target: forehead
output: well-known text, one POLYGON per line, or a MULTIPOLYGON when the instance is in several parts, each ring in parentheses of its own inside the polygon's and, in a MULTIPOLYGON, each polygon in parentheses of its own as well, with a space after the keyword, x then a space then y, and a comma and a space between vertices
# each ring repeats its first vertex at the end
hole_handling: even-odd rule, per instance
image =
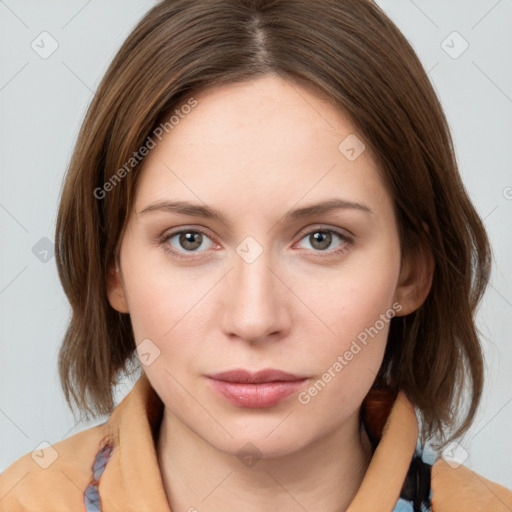
MULTIPOLYGON (((336 142, 341 134, 355 133, 355 129, 345 113, 338 108, 324 95, 319 93, 312 85, 295 83, 273 74, 269 74, 247 82, 230 84, 202 90, 194 96, 197 106, 189 113, 181 118, 172 130, 175 140, 178 135, 182 142, 188 142, 197 148, 197 141, 215 147, 226 148, 229 143, 241 143, 247 159, 256 154, 260 158, 264 151, 273 150, 280 153, 287 148, 295 150, 304 144, 309 151, 314 141, 320 152, 332 146, 332 141, 336 142), (325 138, 329 134, 329 139, 325 138)), ((231 155, 238 147, 231 147, 231 155)))
POLYGON ((197 103, 193 109, 183 110, 173 125, 146 157, 139 178, 136 205, 138 212, 149 201, 170 196, 202 201, 221 206, 223 202, 240 209, 268 204, 297 202, 304 198, 307 202, 345 194, 347 200, 367 200, 372 195, 375 201, 385 192, 373 159, 364 144, 364 140, 344 113, 312 88, 270 75, 247 82, 225 85, 201 91, 192 96, 197 103), (346 153, 347 145, 356 148, 356 158, 348 158, 346 153))

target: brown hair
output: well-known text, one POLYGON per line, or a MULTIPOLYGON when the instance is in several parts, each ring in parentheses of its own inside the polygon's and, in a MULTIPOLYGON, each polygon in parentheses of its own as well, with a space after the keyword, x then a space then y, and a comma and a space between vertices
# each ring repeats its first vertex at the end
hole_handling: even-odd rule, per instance
POLYGON ((108 268, 116 261, 120 242, 133 204, 139 162, 123 174, 121 183, 111 181, 145 142, 162 119, 196 91, 226 83, 243 82, 270 72, 315 88, 348 115, 376 159, 394 202, 403 255, 425 242, 431 250, 435 265, 432 287, 423 305, 410 315, 392 318, 384 359, 373 388, 403 389, 420 413, 422 438, 453 432, 446 442, 462 435, 472 423, 482 395, 484 372, 483 356, 474 321, 477 306, 488 281, 490 269, 490 247, 484 227, 470 201, 459 176, 449 128, 437 97, 414 50, 392 21, 371 0, 163 0, 145 15, 119 50, 102 81, 85 117, 63 187, 56 228, 56 258, 60 278, 72 308, 72 317, 59 354, 59 373, 68 406, 77 405, 84 418, 113 411, 113 386, 134 360, 135 343, 129 315, 115 311, 107 300, 106 285, 108 268), (462 414, 461 397, 470 396, 469 409, 462 414))

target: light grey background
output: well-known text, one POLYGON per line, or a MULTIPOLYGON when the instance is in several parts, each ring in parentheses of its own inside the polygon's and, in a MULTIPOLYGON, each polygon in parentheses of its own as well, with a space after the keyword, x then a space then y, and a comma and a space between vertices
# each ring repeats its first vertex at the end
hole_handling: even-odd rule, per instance
MULTIPOLYGON (((85 110, 112 57, 137 21, 156 2, 139 0, 73 1, 0 0, 0 164, 1 168, 0 207, 1 264, 0 277, 0 471, 44 441, 52 443, 107 419, 103 417, 92 423, 76 425, 61 393, 57 371, 57 354, 69 317, 69 306, 58 279, 52 245, 60 187, 85 110), (59 47, 44 59, 31 47, 32 43, 42 53, 50 51, 53 38, 59 47)), ((436 89, 452 129, 461 174, 490 235, 495 257, 492 279, 478 315, 488 372, 483 402, 471 431, 459 444, 470 454, 464 464, 491 480, 512 488, 512 343, 511 234, 512 202, 512 0, 381 0, 377 3, 389 14, 415 48, 436 89)), ((126 380, 117 392, 118 402, 134 384, 126 380)))

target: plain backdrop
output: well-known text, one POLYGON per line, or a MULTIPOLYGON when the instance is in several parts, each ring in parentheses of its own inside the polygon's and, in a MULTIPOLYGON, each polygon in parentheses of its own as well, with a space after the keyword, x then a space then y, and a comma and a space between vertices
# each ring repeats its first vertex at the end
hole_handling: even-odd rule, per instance
MULTIPOLYGON (((69 306, 58 279, 53 252, 54 229, 60 188, 83 116, 99 82, 113 56, 140 17, 154 5, 155 1, 131 0, 17 0, 0 0, 0 155, 1 175, 0 198, 0 471, 44 441, 52 443, 104 420, 76 425, 61 392, 57 371, 57 353, 69 318, 69 306)), ((512 488, 512 263, 511 219, 512 213, 512 0, 379 0, 379 4, 398 25, 417 52, 437 92, 451 127, 462 177, 490 235, 494 251, 493 277, 478 314, 487 367, 487 380, 480 412, 468 435, 459 441, 470 457, 463 463, 491 480, 512 488)), ((128 379, 117 388, 117 404, 134 384, 128 379)))

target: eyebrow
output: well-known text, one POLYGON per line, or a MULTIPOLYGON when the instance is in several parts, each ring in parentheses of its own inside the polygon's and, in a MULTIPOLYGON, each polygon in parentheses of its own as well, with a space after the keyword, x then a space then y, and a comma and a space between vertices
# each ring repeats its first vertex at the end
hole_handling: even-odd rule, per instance
MULTIPOLYGON (((153 212, 163 212, 174 213, 191 216, 197 216, 219 221, 229 227, 229 223, 223 214, 219 211, 206 205, 196 204, 184 201, 170 201, 164 200, 150 204, 137 213, 141 215, 153 212)), ((284 215, 284 221, 295 220, 331 212, 337 210, 357 210, 372 215, 374 212, 366 205, 360 203, 339 199, 330 199, 304 207, 291 210, 284 215)))

